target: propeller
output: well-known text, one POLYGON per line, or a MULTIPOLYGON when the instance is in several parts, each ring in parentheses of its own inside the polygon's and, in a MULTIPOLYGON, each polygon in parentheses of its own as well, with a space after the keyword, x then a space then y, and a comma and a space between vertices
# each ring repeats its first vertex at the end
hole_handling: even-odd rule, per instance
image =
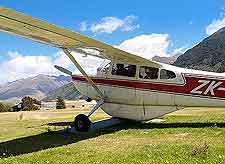
POLYGON ((55 68, 60 71, 71 76, 72 76, 72 72, 60 66, 56 65, 54 65, 55 68))

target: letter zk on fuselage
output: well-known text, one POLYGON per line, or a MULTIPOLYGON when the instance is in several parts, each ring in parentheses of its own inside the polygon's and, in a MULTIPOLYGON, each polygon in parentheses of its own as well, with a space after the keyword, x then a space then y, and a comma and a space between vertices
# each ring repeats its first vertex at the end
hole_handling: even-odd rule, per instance
POLYGON ((201 94, 206 95, 208 94, 212 96, 215 96, 215 94, 214 90, 225 91, 225 88, 221 87, 218 87, 223 83, 222 81, 206 80, 200 80, 197 82, 201 85, 199 85, 192 90, 191 89, 191 93, 196 94, 201 94))

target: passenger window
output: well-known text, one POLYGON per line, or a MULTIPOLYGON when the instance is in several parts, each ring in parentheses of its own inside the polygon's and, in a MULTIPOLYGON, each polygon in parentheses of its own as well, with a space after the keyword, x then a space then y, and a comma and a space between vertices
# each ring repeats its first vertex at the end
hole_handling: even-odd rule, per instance
POLYGON ((158 74, 159 70, 158 68, 149 67, 145 66, 141 66, 140 69, 139 73, 139 77, 143 79, 157 79, 158 78, 158 74))
POLYGON ((160 79, 171 79, 176 78, 176 74, 173 72, 168 70, 162 69, 160 72, 160 79))
POLYGON ((135 65, 127 64, 113 64, 112 71, 112 75, 126 76, 131 77, 135 77, 136 71, 136 67, 135 65))

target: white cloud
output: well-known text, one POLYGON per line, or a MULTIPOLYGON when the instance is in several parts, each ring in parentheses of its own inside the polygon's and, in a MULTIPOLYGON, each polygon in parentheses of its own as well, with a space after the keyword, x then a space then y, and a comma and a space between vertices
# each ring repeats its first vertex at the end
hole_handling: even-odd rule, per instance
POLYGON ((32 76, 43 73, 47 74, 51 74, 51 75, 55 72, 53 67, 51 65, 52 62, 51 59, 46 56, 24 56, 17 54, 19 53, 14 53, 18 55, 17 56, 9 58, 8 60, 2 62, 0 66, 1 76, 0 80, 3 81, 11 81, 22 78, 32 76))
POLYGON ((186 47, 188 46, 185 46, 178 48, 174 50, 173 51, 171 54, 172 55, 184 54, 189 48, 186 47))
POLYGON ((158 56, 168 56, 167 50, 170 43, 169 36, 168 34, 150 34, 148 35, 141 35, 124 41, 118 46, 116 47, 121 49, 137 55, 139 55, 145 58, 149 59, 157 55, 158 56))
POLYGON ((127 16, 123 19, 122 19, 115 17, 106 17, 102 18, 99 22, 92 23, 88 23, 85 21, 80 23, 80 30, 83 31, 90 31, 94 33, 106 33, 110 34, 114 32, 115 31, 119 30, 124 31, 132 31, 138 28, 139 28, 139 24, 136 24, 137 17, 132 15, 128 16, 127 16))
MULTIPOLYGON (((61 51, 58 52, 52 56, 25 56, 16 52, 8 52, 7 56, 10 57, 0 63, 0 73, 1 71, 0 79, 0 83, 3 83, 13 81, 18 79, 30 77, 35 76, 39 74, 56 75, 62 74, 61 72, 57 71, 54 67, 54 65, 59 65, 66 68, 72 70, 75 74, 79 74, 79 72, 64 53, 61 51)), ((73 52, 72 53, 76 58, 83 68, 90 74, 95 74, 97 69, 101 64, 104 61, 95 57, 89 57, 91 56, 85 57, 85 58, 81 56, 83 55, 73 52)))
POLYGON ((71 64, 71 62, 67 56, 65 55, 63 51, 59 51, 53 56, 55 56, 54 59, 53 64, 66 67, 68 68, 71 64))
POLYGON ((86 21, 84 21, 80 23, 80 31, 86 31, 87 30, 87 26, 88 26, 86 21))
POLYGON ((208 36, 211 35, 220 29, 224 27, 225 27, 225 16, 224 18, 218 19, 213 20, 212 23, 211 23, 207 26, 205 30, 206 30, 206 33, 208 36))
MULTIPOLYGON (((90 56, 82 57, 84 56, 80 54, 75 52, 72 52, 72 54, 75 58, 76 56, 76 59, 78 62, 87 73, 93 75, 97 73, 97 69, 104 61, 104 59, 97 58, 97 57, 90 56)), ((76 74, 80 74, 80 73, 77 69, 73 72, 76 74)), ((65 54, 64 56, 66 57, 65 54)), ((75 67, 74 65, 73 67, 75 67)))
POLYGON ((8 57, 10 58, 14 58, 20 56, 20 54, 18 52, 14 51, 9 51, 7 54, 8 57))

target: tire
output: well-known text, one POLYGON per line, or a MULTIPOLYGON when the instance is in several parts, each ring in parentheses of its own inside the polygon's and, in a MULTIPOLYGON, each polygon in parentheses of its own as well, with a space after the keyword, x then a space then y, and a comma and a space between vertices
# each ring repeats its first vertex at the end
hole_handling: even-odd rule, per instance
POLYGON ((91 122, 87 116, 83 114, 80 114, 76 116, 74 121, 74 125, 73 125, 77 131, 82 132, 88 132, 89 128, 90 130, 91 122))

